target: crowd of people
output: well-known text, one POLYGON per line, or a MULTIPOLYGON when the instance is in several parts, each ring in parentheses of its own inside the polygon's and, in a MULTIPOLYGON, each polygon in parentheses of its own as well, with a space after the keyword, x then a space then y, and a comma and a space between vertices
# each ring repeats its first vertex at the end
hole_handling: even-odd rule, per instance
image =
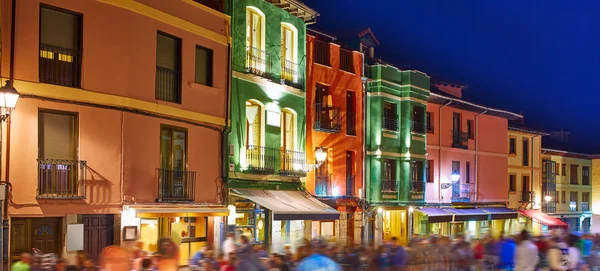
MULTIPOLYGON (((548 235, 532 237, 526 230, 515 236, 505 236, 495 239, 489 236, 478 240, 469 240, 465 235, 458 235, 455 239, 435 236, 412 236, 406 246, 402 246, 396 237, 378 246, 372 245, 363 246, 354 244, 343 246, 321 240, 305 240, 293 250, 289 245, 284 247, 282 252, 269 254, 263 245, 251 243, 247 236, 240 236, 238 242, 234 233, 230 233, 218 252, 205 248, 197 252, 189 261, 189 269, 200 271, 338 271, 355 271, 374 270, 393 271, 450 270, 465 271, 494 270, 537 271, 541 270, 556 271, 583 271, 600 269, 600 235, 554 232, 548 235)), ((133 254, 124 254, 126 265, 116 268, 112 259, 104 262, 113 263, 113 267, 103 266, 100 270, 84 255, 79 257, 76 265, 67 265, 66 260, 47 260, 40 254, 23 254, 20 261, 12 266, 11 271, 44 270, 68 271, 73 270, 81 271, 112 270, 120 271, 133 270, 147 271, 154 270, 167 270, 160 265, 160 258, 177 259, 177 246, 172 242, 166 242, 160 252, 152 254, 137 249, 133 254)), ((176 266, 174 259, 172 266, 176 266)))

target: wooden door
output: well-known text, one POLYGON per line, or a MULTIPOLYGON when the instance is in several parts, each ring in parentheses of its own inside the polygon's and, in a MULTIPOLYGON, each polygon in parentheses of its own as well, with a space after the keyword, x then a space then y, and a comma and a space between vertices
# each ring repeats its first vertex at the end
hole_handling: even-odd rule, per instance
POLYGON ((10 241, 11 253, 11 258, 13 262, 18 261, 20 254, 25 253, 31 253, 31 246, 30 221, 27 219, 11 219, 10 231, 11 237, 10 241))
POLYGON ((38 249, 44 253, 56 253, 57 255, 61 255, 59 245, 60 247, 60 218, 43 218, 39 219, 31 219, 31 248, 35 248, 38 249))
POLYGON ((82 215, 82 221, 84 225, 84 250, 90 258, 97 262, 99 256, 102 250, 103 249, 108 246, 113 245, 114 239, 114 219, 113 215, 82 215))

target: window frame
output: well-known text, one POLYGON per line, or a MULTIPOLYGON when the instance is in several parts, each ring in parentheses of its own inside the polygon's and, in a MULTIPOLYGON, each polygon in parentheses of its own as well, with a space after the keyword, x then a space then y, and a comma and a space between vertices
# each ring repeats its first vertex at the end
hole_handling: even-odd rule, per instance
POLYGON ((176 36, 159 30, 156 33, 156 69, 161 68, 166 69, 170 69, 167 67, 163 67, 158 65, 158 53, 159 55, 158 40, 159 36, 163 36, 174 40, 177 42, 177 46, 176 50, 175 55, 177 61, 176 65, 176 69, 172 71, 179 72, 179 79, 175 86, 178 89, 174 89, 175 93, 172 94, 175 95, 175 99, 172 101, 164 99, 158 95, 159 94, 158 85, 156 82, 158 79, 158 70, 155 71, 155 96, 156 100, 158 100, 172 103, 181 104, 183 99, 182 86, 183 79, 182 64, 183 60, 182 51, 183 42, 182 38, 176 36))
POLYGON ((475 139, 474 128, 474 121, 472 120, 467 120, 467 127, 468 139, 472 139, 473 140, 475 139))
POLYGON ((465 165, 466 169, 465 167, 465 183, 467 183, 467 184, 471 183, 470 176, 471 178, 470 169, 470 162, 467 161, 465 165))
POLYGON ((176 170, 173 165, 173 138, 171 138, 171 158, 170 156, 171 164, 171 168, 163 168, 161 159, 163 155, 162 150, 162 133, 164 129, 170 130, 172 135, 174 131, 184 132, 185 138, 185 145, 184 162, 185 168, 181 171, 188 171, 189 167, 188 159, 189 159, 188 152, 189 154, 189 132, 187 128, 183 127, 166 124, 160 124, 159 143, 159 161, 160 169, 176 170))
POLYGON ((528 138, 523 138, 522 141, 522 166, 527 167, 529 167, 531 162, 530 163, 530 158, 529 145, 530 143, 528 138))
POLYGON ((579 176, 578 172, 579 168, 579 165, 575 164, 570 164, 569 171, 569 184, 578 185, 579 183, 579 176), (576 178, 573 178, 574 177, 576 178))
POLYGON ((213 72, 214 64, 214 50, 210 48, 196 44, 195 49, 195 61, 194 82, 197 84, 213 87, 213 78, 214 70, 213 72), (197 63, 198 50, 204 50, 206 51, 208 56, 209 56, 209 60, 206 64, 206 68, 207 76, 206 74, 207 79, 207 83, 205 84, 198 82, 198 61, 197 63))
POLYGON ((516 188, 517 184, 516 185, 517 175, 515 174, 509 174, 509 192, 517 192, 516 188))
POLYGON ((562 196, 561 203, 564 203, 562 204, 566 203, 566 191, 562 190, 564 191, 561 191, 562 196))
POLYGON ((517 154, 517 137, 511 136, 509 138, 509 155, 514 156, 518 155, 517 154))
POLYGON ((591 185, 590 178, 590 168, 587 166, 582 166, 582 185, 591 185))
POLYGON ((427 160, 426 163, 426 167, 427 165, 425 180, 426 178, 426 183, 433 183, 434 181, 434 160, 427 160))
POLYGON ((249 127, 250 127, 246 113, 247 108, 248 104, 257 106, 257 114, 254 119, 258 118, 258 126, 259 137, 258 141, 259 145, 254 146, 264 146, 264 127, 265 125, 264 120, 265 120, 264 116, 266 112, 262 104, 254 100, 247 100, 244 104, 244 114, 245 132, 246 132, 245 136, 245 140, 244 140, 246 148, 250 145, 255 145, 253 144, 249 144, 249 127))
POLYGON ((433 112, 428 112, 430 111, 426 112, 426 127, 427 133, 433 134, 435 133, 433 125, 433 112))
POLYGON ((58 159, 56 158, 45 158, 43 152, 44 148, 43 141, 44 143, 43 136, 43 129, 44 125, 42 120, 41 115, 45 113, 53 114, 66 115, 70 115, 74 117, 74 134, 73 136, 75 140, 74 145, 74 155, 75 161, 79 160, 79 146, 80 142, 79 121, 79 112, 67 111, 57 110, 53 109, 39 108, 38 111, 38 158, 43 159, 58 159))
POLYGON ((265 29, 266 25, 265 14, 259 9, 255 7, 246 6, 246 21, 245 19, 246 28, 246 47, 250 47, 255 48, 262 51, 265 51, 265 29), (259 24, 260 39, 256 39, 260 41, 259 47, 253 46, 252 41, 253 41, 252 36, 247 32, 249 29, 251 33, 252 31, 252 23, 254 18, 251 16, 248 19, 248 15, 254 15, 253 14, 257 15, 258 19, 260 20, 259 24), (249 23, 251 24, 249 27, 248 24, 249 23))

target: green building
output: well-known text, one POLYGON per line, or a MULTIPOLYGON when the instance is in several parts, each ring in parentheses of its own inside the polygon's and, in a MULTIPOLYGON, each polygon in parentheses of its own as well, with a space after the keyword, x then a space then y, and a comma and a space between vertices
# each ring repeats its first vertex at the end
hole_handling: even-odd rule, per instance
POLYGON ((310 213, 331 217, 340 215, 334 210, 328 208, 305 193, 302 180, 307 170, 305 151, 306 132, 305 93, 306 54, 305 50, 306 24, 313 21, 318 14, 298 1, 258 0, 229 0, 225 8, 231 17, 231 34, 232 38, 231 59, 232 70, 230 108, 230 131, 228 142, 226 163, 230 166, 227 181, 229 208, 234 210, 228 220, 229 229, 248 236, 252 240, 271 245, 271 251, 281 250, 282 245, 304 237, 304 224, 306 220, 318 219, 310 213))

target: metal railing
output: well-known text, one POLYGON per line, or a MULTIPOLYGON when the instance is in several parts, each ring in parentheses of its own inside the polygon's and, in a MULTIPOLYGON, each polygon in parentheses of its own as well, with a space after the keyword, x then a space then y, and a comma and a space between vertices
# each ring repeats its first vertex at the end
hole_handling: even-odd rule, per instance
POLYGON ((411 131, 416 133, 425 134, 427 129, 426 128, 426 124, 422 122, 414 121, 412 121, 412 127, 411 131))
POLYGON ((39 78, 40 82, 71 87, 80 87, 81 77, 81 59, 82 51, 40 43, 39 68, 39 78))
POLYGON ((452 146, 456 148, 468 148, 468 134, 469 133, 460 131, 454 130, 453 131, 453 142, 452 146))
POLYGON ((305 177, 306 175, 304 168, 306 164, 306 153, 302 152, 287 150, 281 150, 281 166, 279 172, 280 175, 284 176, 305 177))
POLYGON ((456 182, 452 184, 452 192, 451 201, 454 202, 471 202, 472 199, 474 195, 473 184, 467 184, 456 182))
POLYGON ((246 162, 247 168, 245 171, 249 173, 255 174, 270 175, 275 173, 277 169, 278 165, 279 155, 280 150, 273 148, 263 147, 265 146, 248 145, 246 148, 246 162))
POLYGON ((383 117, 383 119, 382 128, 387 130, 394 131, 399 131, 399 121, 397 115, 395 118, 385 117, 383 117))
POLYGON ((390 179, 383 179, 382 177, 381 184, 382 188, 382 192, 396 192, 398 188, 397 185, 396 180, 390 179))
POLYGON ((410 184, 411 184, 410 191, 414 193, 423 193, 424 191, 424 182, 421 180, 412 180, 410 184))
POLYGON ((37 159, 38 165, 38 181, 37 198, 55 199, 83 199, 86 197, 85 184, 86 176, 85 178, 86 161, 74 160, 48 159, 43 159, 37 159))
POLYGON ((349 135, 356 135, 356 124, 357 119, 356 116, 356 112, 346 112, 346 134, 349 135))
POLYGON ((300 89, 304 89, 304 74, 301 70, 299 64, 287 60, 283 60, 282 63, 281 79, 281 83, 300 89))
POLYGON ((340 49, 340 69, 347 72, 354 73, 353 60, 353 52, 348 50, 342 49, 340 49))
POLYGON ((589 204, 589 202, 581 202, 581 211, 590 211, 589 204))
POLYGON ((346 178, 346 196, 353 196, 354 194, 354 188, 356 176, 354 175, 347 175, 346 178))
POLYGON ((330 47, 329 43, 323 42, 324 41, 315 40, 314 45, 314 62, 320 64, 328 66, 331 66, 330 59, 330 47))
POLYGON ((552 202, 544 203, 546 202, 542 203, 542 212, 547 213, 555 213, 556 211, 556 203, 552 202))
POLYGON ((174 70, 158 66, 156 66, 156 79, 155 86, 156 90, 155 97, 157 100, 161 100, 176 103, 181 103, 181 71, 174 70))
POLYGON ((323 173, 315 176, 315 186, 316 184, 315 191, 317 196, 327 196, 327 194, 329 189, 330 179, 330 175, 327 173, 323 173))
POLYGON ((267 52, 254 47, 246 47, 246 66, 245 68, 246 72, 270 79, 272 75, 271 66, 271 60, 270 56, 267 52))
POLYGON ((192 171, 188 171, 157 168, 158 178, 159 200, 163 202, 171 202, 194 201, 195 197, 195 186, 196 172, 192 171))
POLYGON ((332 133, 337 133, 341 131, 340 111, 339 107, 332 106, 318 103, 314 105, 315 110, 314 117, 313 129, 319 131, 327 132, 332 133))

